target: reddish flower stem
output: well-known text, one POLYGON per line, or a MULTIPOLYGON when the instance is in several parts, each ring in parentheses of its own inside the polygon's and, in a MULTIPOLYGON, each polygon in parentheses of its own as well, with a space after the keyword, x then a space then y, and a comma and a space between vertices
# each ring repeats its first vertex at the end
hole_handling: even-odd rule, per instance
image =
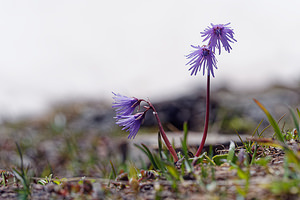
POLYGON ((158 116, 158 114, 155 109, 153 105, 152 106, 151 102, 147 102, 153 111, 153 113, 157 121, 160 132, 165 143, 169 151, 172 155, 175 163, 176 162, 178 161, 178 158, 176 152, 172 146, 163 128, 160 120, 158 116))
POLYGON ((208 128, 209 116, 210 99, 210 75, 208 75, 207 78, 207 83, 206 104, 206 108, 205 123, 204 130, 201 143, 195 155, 195 157, 199 157, 204 146, 206 140, 208 128))

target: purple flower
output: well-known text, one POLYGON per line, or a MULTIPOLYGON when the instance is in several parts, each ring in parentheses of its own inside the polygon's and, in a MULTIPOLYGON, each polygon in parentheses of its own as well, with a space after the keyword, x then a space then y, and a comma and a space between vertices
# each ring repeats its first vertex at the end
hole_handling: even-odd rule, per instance
POLYGON ((114 104, 113 105, 112 108, 116 108, 116 110, 117 118, 124 115, 124 116, 131 115, 135 109, 136 107, 140 105, 140 101, 136 98, 132 97, 132 98, 118 94, 113 93, 115 96, 112 98, 116 101, 112 103, 114 104))
POLYGON ((216 63, 217 61, 214 54, 211 50, 211 49, 205 46, 205 45, 201 47, 199 45, 197 46, 190 45, 197 50, 194 51, 185 57, 187 57, 188 59, 192 59, 185 65, 190 65, 192 66, 188 69, 191 70, 192 70, 191 75, 196 75, 198 71, 200 71, 203 64, 203 76, 205 73, 205 69, 206 67, 208 71, 208 75, 212 74, 213 78, 214 76, 213 68, 216 68, 217 70, 216 63))
POLYGON ((204 31, 205 32, 201 32, 203 38, 204 36, 205 38, 203 41, 203 42, 209 39, 209 47, 211 47, 212 51, 215 52, 215 48, 219 49, 219 55, 221 52, 221 45, 220 42, 228 53, 230 53, 231 48, 232 49, 229 43, 230 42, 236 42, 236 40, 234 38, 234 34, 233 29, 229 28, 231 27, 226 27, 231 23, 226 23, 228 24, 219 24, 215 25, 211 24, 212 28, 208 26, 204 31))
POLYGON ((119 120, 115 123, 120 126, 124 126, 122 130, 128 129, 125 131, 129 131, 129 134, 128 139, 134 139, 137 133, 144 118, 145 114, 146 113, 138 113, 134 115, 123 116, 125 115, 119 116, 120 117, 116 120, 119 120))

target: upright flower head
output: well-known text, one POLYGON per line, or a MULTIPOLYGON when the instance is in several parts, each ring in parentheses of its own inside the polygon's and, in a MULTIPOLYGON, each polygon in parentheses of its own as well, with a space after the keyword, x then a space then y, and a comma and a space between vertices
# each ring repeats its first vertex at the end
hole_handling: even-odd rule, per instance
POLYGON ((145 115, 144 111, 143 113, 138 113, 134 115, 130 115, 126 116, 123 115, 118 117, 116 124, 120 126, 124 126, 122 130, 130 131, 129 132, 128 140, 129 139, 134 139, 134 138, 136 135, 145 116, 145 115))
POLYGON ((226 27, 231 23, 226 23, 228 24, 219 24, 215 25, 211 24, 212 27, 208 27, 203 31, 205 32, 201 32, 203 38, 204 37, 205 37, 203 41, 203 42, 209 39, 209 45, 214 53, 215 49, 215 48, 219 49, 219 55, 221 52, 221 42, 223 46, 228 53, 230 53, 231 48, 232 49, 229 43, 230 42, 236 42, 236 40, 234 38, 234 34, 233 29, 229 28, 231 27, 226 27))
POLYGON ((214 54, 209 47, 205 46, 205 45, 201 47, 199 45, 197 46, 190 45, 197 50, 195 50, 193 52, 186 56, 188 59, 192 59, 185 65, 190 65, 192 66, 188 69, 191 70, 192 70, 191 75, 196 75, 198 71, 200 71, 203 64, 203 76, 205 73, 205 69, 206 67, 208 71, 208 75, 212 74, 213 78, 214 76, 213 68, 216 68, 217 70, 216 63, 217 61, 214 54))
POLYGON ((117 118, 124 115, 124 116, 131 115, 135 109, 136 107, 140 105, 140 101, 136 98, 132 97, 132 98, 118 94, 113 93, 115 96, 112 98, 116 101, 112 103, 114 104, 113 105, 112 108, 116 108, 116 110, 117 118))

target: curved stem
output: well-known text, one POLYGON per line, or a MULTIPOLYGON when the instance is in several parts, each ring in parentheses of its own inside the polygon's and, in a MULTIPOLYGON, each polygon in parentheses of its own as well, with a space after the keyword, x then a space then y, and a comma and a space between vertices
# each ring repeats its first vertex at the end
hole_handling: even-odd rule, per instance
POLYGON ((195 157, 198 157, 200 154, 204 146, 206 140, 208 128, 209 116, 210 99, 210 75, 208 75, 207 78, 207 83, 206 104, 206 108, 205 123, 204 130, 201 143, 195 155, 195 157))
POLYGON ((175 163, 176 161, 177 163, 178 159, 176 152, 172 146, 168 138, 167 137, 165 132, 163 128, 160 120, 158 116, 158 114, 155 109, 153 105, 149 102, 148 103, 149 105, 153 111, 153 113, 157 121, 160 132, 165 143, 168 149, 172 155, 175 163))

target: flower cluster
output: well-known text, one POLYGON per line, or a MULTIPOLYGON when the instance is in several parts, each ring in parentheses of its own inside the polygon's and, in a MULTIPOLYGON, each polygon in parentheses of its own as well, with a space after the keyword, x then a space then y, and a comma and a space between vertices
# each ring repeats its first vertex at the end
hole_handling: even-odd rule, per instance
POLYGON ((131 98, 120 94, 117 94, 113 93, 114 95, 113 99, 116 101, 113 104, 112 108, 115 108, 116 114, 116 124, 123 127, 122 131, 123 130, 129 131, 129 135, 128 137, 129 139, 133 139, 136 135, 145 116, 146 111, 142 113, 138 113, 134 114, 133 113, 136 108, 140 106, 140 102, 143 101, 134 97, 131 98))
POLYGON ((153 113, 157 121, 158 127, 166 146, 173 157, 175 163, 176 162, 178 161, 178 157, 175 150, 171 144, 163 128, 157 113, 154 107, 150 101, 147 101, 143 99, 138 99, 134 97, 130 98, 129 97, 118 94, 113 93, 114 95, 113 99, 116 101, 113 104, 112 108, 115 108, 116 114, 116 124, 123 127, 122 131, 123 130, 129 131, 129 134, 128 139, 134 139, 144 119, 146 114, 150 109, 153 110, 153 113), (134 114, 133 114, 136 108, 139 107, 139 111, 141 102, 145 102, 147 105, 142 108, 146 109, 142 112, 138 112, 134 114))
POLYGON ((193 52, 186 56, 188 59, 192 59, 185 65, 190 65, 192 66, 188 69, 192 71, 190 75, 196 75, 198 71, 200 71, 203 65, 203 76, 205 73, 205 68, 207 68, 208 77, 211 73, 214 78, 214 73, 213 69, 216 68, 217 70, 216 63, 217 61, 215 57, 215 49, 219 49, 219 55, 221 52, 221 43, 225 50, 229 53, 232 48, 229 43, 230 41, 231 43, 235 42, 233 29, 227 27, 230 23, 226 24, 216 24, 218 25, 211 24, 211 27, 207 27, 203 32, 201 32, 203 38, 204 36, 203 42, 208 40, 208 45, 198 46, 191 46, 196 49, 193 52))

